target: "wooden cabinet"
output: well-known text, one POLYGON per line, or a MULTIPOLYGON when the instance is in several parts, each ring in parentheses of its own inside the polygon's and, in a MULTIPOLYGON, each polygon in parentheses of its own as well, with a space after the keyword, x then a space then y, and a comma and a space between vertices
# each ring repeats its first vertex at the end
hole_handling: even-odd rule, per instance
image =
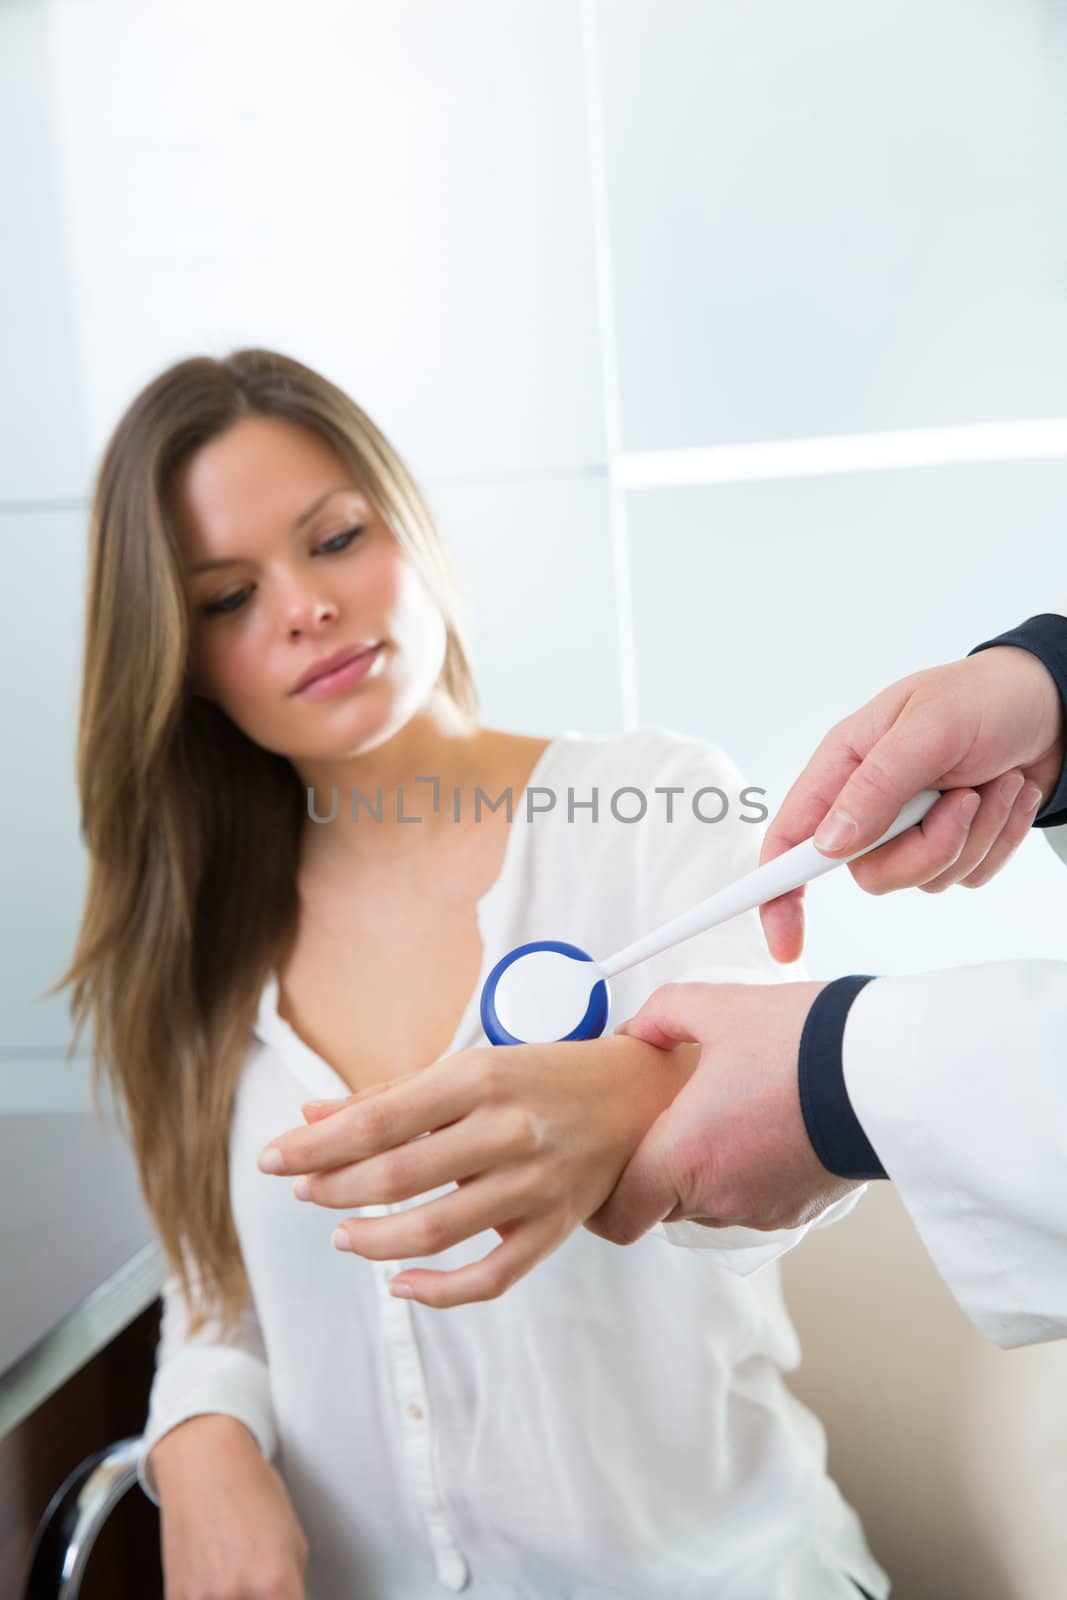
MULTIPOLYGON (((143 1205, 130 1151, 114 1126, 90 1113, 41 1112, 0 1114, 0 1458, 0 1597, 20 1600, 27 1559, 39 1521, 68 1475, 91 1456, 143 1432, 158 1338, 163 1257, 143 1205)), ((155 1600, 160 1593, 157 1510, 136 1484, 113 1509, 89 1559, 81 1600, 155 1600)))
MULTIPOLYGON (((117 1440, 139 1435, 143 1429, 158 1334, 160 1308, 157 1300, 0 1442, 0 1595, 20 1597, 33 1534, 56 1489, 83 1460, 117 1440)), ((163 1600, 158 1545, 158 1512, 138 1486, 133 1487, 111 1513, 92 1552, 80 1600, 163 1600)))

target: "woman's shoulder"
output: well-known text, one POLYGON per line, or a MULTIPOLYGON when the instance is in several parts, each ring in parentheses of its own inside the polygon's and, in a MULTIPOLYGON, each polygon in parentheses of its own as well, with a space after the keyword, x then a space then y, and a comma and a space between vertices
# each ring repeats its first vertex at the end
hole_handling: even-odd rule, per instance
POLYGON ((493 763, 499 773, 506 772, 513 784, 516 773, 525 773, 525 786, 552 786, 555 781, 600 781, 639 782, 680 773, 710 783, 741 782, 740 768, 721 744, 660 723, 642 723, 636 728, 614 733, 590 733, 572 728, 537 738, 511 733, 495 733, 499 753, 493 763))
POLYGON ((539 799, 547 816, 537 835, 561 853, 562 873, 573 897, 582 882, 594 882, 599 900, 616 887, 628 906, 639 908, 638 921, 654 926, 755 867, 767 813, 765 791, 749 783, 724 747, 689 732, 658 723, 646 723, 618 734, 588 734, 568 729, 556 739, 554 761, 543 763, 535 784, 553 792, 539 799))

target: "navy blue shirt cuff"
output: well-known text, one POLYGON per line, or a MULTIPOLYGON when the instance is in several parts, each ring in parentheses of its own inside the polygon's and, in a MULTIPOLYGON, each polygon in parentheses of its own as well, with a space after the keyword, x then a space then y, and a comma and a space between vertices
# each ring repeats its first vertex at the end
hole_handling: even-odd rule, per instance
MULTIPOLYGON (((1055 681, 1063 709, 1064 724, 1067 729, 1067 617, 1052 613, 1036 614, 1015 628, 977 646, 967 654, 972 655, 988 648, 1007 645, 1025 649, 1036 656, 1048 670, 1055 681)), ((1067 824, 1067 760, 1065 760, 1056 787, 1035 819, 1034 827, 1054 827, 1067 824)))
POLYGON ((843 1073, 842 1041, 848 1012, 859 991, 871 980, 871 975, 852 975, 833 980, 816 997, 803 1027, 798 1054, 798 1082, 801 1108, 807 1132, 816 1155, 827 1170, 841 1177, 856 1179, 886 1178, 887 1174, 860 1123, 849 1099, 843 1073))

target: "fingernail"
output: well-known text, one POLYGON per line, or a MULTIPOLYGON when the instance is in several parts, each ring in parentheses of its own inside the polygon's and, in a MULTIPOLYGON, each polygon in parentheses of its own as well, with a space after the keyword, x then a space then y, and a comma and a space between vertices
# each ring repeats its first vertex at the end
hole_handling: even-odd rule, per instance
POLYGON ((414 1295, 412 1287, 408 1284, 404 1283, 399 1283, 394 1281, 390 1285, 390 1293, 397 1297, 409 1299, 413 1299, 414 1295))
POLYGON ((814 835, 814 843, 816 848, 824 852, 832 852, 840 850, 856 835, 857 825, 854 819, 844 812, 835 810, 824 820, 814 835))
POLYGON ((966 796, 961 802, 958 815, 962 824, 968 827, 974 819, 981 803, 981 798, 977 793, 966 796))
POLYGON ((1025 781, 1021 773, 1017 773, 1001 781, 998 790, 998 797, 1004 806, 1010 806, 1016 799, 1023 787, 1025 781))
POLYGON ((261 1153, 258 1160, 258 1167, 262 1172, 270 1174, 282 1174, 285 1169, 285 1162, 282 1153, 275 1146, 268 1146, 261 1153))
POLYGON ((332 1238, 332 1242, 336 1249, 344 1251, 351 1251, 352 1247, 349 1237, 344 1229, 339 1228, 334 1231, 332 1238))
POLYGON ((306 1201, 310 1199, 310 1184, 307 1176, 301 1175, 295 1181, 293 1185, 293 1193, 296 1198, 302 1201, 306 1201))
POLYGON ((337 1097, 310 1100, 303 1103, 306 1107, 316 1108, 340 1105, 350 1098, 350 1096, 341 1096, 337 1097))
POLYGON ((1036 810, 1042 798, 1042 790, 1037 784, 1028 785, 1022 796, 1022 806, 1025 811, 1036 810))

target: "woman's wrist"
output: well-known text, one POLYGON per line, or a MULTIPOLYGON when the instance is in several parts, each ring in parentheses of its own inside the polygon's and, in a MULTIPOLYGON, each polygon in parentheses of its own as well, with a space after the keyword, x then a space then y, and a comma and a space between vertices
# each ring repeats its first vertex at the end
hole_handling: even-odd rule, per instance
POLYGON ((637 1090, 634 1107, 644 1124, 640 1137, 684 1087, 699 1063, 702 1047, 697 1043, 679 1043, 668 1051, 628 1035, 613 1035, 600 1041, 616 1058, 618 1071, 631 1074, 637 1090))
POLYGON ((262 1454, 258 1441, 246 1424, 230 1414, 218 1412, 197 1414, 182 1421, 166 1432, 151 1449, 149 1459, 152 1475, 160 1489, 169 1473, 185 1471, 190 1461, 203 1462, 205 1451, 210 1451, 213 1459, 223 1455, 229 1459, 250 1453, 262 1460, 262 1454))

